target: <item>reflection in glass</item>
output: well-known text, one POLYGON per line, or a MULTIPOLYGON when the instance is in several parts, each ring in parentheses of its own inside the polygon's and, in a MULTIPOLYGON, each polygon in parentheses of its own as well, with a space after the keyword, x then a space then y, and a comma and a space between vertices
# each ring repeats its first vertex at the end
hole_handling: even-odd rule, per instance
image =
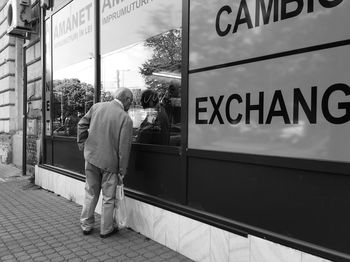
POLYGON ((76 136, 77 132, 77 124, 80 118, 89 110, 93 103, 94 89, 93 84, 93 65, 91 61, 87 60, 87 61, 65 68, 54 73, 53 88, 52 114, 53 122, 53 135, 66 136, 76 136))
POLYGON ((138 129, 137 133, 136 142, 140 143, 168 145, 170 137, 169 128, 169 120, 168 116, 161 106, 159 102, 159 98, 157 92, 151 89, 147 89, 142 92, 141 99, 141 104, 143 109, 146 114, 138 129))
POLYGON ((173 29, 147 39, 143 42, 137 43, 105 55, 102 59, 102 80, 101 101, 105 101, 104 94, 113 94, 119 87, 126 87, 132 90, 134 97, 134 101, 129 110, 129 114, 133 120, 134 134, 134 142, 141 143, 179 146, 181 141, 181 64, 181 29, 173 29))
POLYGON ((80 117, 87 112, 93 103, 94 89, 94 29, 94 1, 73 0, 68 4, 52 16, 52 36, 53 74, 51 110, 53 135, 58 136, 76 136, 77 127, 77 123, 80 117))

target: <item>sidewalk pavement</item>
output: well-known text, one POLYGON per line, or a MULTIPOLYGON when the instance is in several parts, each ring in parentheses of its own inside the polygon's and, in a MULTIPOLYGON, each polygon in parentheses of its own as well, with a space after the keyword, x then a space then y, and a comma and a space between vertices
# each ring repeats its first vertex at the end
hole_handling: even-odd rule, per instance
POLYGON ((171 262, 191 260, 129 229, 124 229, 109 238, 101 239, 99 235, 100 216, 96 214, 96 220, 95 229, 91 235, 84 236, 80 228, 79 221, 81 206, 55 194, 47 191, 31 183, 29 177, 23 176, 20 170, 12 166, 0 165, 0 261, 109 261, 151 261, 157 262, 164 261, 171 262))

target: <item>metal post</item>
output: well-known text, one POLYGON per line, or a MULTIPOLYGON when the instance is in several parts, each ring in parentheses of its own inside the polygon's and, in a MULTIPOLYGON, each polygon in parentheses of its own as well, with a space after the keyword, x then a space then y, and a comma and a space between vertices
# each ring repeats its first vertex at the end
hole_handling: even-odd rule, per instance
POLYGON ((95 78, 95 84, 94 89, 95 87, 94 98, 94 102, 96 103, 100 101, 101 91, 101 73, 100 56, 101 58, 100 51, 100 2, 99 0, 95 0, 95 43, 94 54, 95 62, 94 60, 95 78))
POLYGON ((26 145, 27 139, 27 75, 26 56, 26 51, 27 49, 24 45, 23 50, 23 99, 23 110, 22 114, 23 122, 23 130, 22 149, 22 175, 26 175, 26 170, 27 172, 26 165, 27 163, 26 159, 27 155, 26 151, 27 147, 26 145))
POLYGON ((39 163, 42 164, 46 162, 46 148, 45 144, 46 128, 46 107, 47 109, 46 100, 46 50, 46 46, 45 35, 46 31, 45 20, 44 21, 45 15, 45 8, 40 8, 40 29, 41 35, 40 33, 41 49, 41 59, 42 81, 41 80, 42 87, 42 120, 41 141, 41 148, 40 152, 41 152, 39 163))

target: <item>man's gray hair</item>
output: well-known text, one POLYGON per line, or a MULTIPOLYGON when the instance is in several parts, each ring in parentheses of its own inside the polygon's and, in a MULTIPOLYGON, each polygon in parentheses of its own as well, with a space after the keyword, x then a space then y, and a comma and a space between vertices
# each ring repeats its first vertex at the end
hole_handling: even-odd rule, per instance
POLYGON ((123 103, 128 99, 126 98, 131 98, 129 99, 133 100, 133 94, 131 90, 127 88, 120 88, 116 91, 115 96, 115 98, 119 100, 123 103))

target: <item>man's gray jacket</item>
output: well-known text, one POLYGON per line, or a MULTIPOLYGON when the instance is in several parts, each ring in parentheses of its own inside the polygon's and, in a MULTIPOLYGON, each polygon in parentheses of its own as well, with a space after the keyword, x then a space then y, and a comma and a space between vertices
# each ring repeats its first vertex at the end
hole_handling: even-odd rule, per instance
POLYGON ((85 160, 101 169, 114 173, 119 173, 123 176, 126 174, 131 146, 132 136, 132 121, 128 114, 123 109, 123 105, 118 101, 114 100, 109 102, 102 102, 94 104, 82 119, 78 122, 77 141, 80 146, 84 143, 84 156, 85 160))

